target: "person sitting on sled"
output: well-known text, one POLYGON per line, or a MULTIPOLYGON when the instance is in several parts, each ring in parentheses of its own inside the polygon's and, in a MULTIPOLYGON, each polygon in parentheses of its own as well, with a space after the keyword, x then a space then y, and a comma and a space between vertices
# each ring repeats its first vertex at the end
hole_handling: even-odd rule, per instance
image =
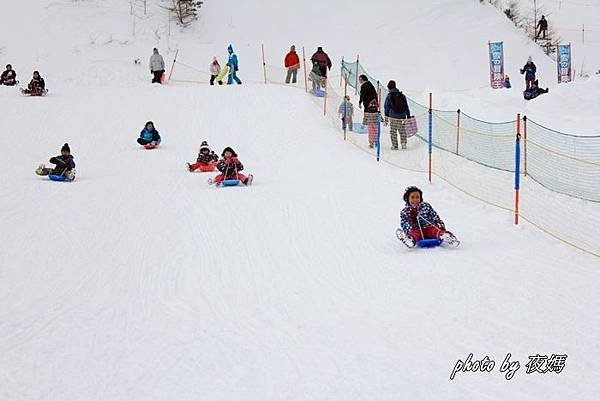
POLYGON ((405 202, 405 206, 401 212, 401 231, 399 238, 409 247, 414 247, 417 242, 424 239, 439 239, 456 248, 459 244, 458 239, 451 233, 445 229, 445 225, 439 216, 429 203, 423 201, 422 191, 418 188, 414 186, 410 186, 406 190, 403 196, 405 202))
POLYGON ((1 74, 0 79, 0 84, 3 85, 12 86, 16 85, 17 82, 16 77, 17 76, 15 70, 13 70, 11 64, 7 64, 6 66, 6 70, 1 74))
POLYGON ((227 147, 223 150, 222 155, 223 159, 218 162, 217 169, 222 173, 214 178, 214 183, 218 184, 225 180, 238 180, 247 185, 251 184, 253 177, 252 175, 246 176, 238 172, 244 169, 242 164, 237 157, 237 155, 231 147, 227 147))
POLYGON ((187 163, 188 171, 192 172, 198 169, 205 171, 212 171, 215 167, 218 160, 218 156, 211 150, 207 142, 208 141, 202 141, 197 158, 197 162, 193 164, 187 163))
POLYGON ((138 143, 143 146, 149 145, 158 146, 161 141, 160 133, 156 130, 152 121, 148 121, 145 125, 143 130, 140 132, 140 136, 137 140, 138 143))
POLYGON ((45 82, 38 71, 34 71, 32 79, 28 85, 27 89, 23 90, 23 93, 27 94, 36 95, 42 95, 45 91, 45 82))
POLYGON ((70 148, 67 142, 61 147, 61 155, 51 158, 49 162, 56 165, 54 168, 47 168, 44 164, 40 165, 36 171, 36 174, 44 176, 50 175, 65 176, 67 179, 72 180, 74 179, 75 170, 75 164, 73 156, 70 153, 70 148))

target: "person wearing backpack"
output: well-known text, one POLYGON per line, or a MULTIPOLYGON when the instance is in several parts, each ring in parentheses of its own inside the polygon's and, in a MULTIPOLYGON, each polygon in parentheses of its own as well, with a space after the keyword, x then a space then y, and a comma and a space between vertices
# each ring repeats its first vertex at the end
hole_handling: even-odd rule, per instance
POLYGON ((407 144, 406 121, 410 116, 410 111, 406 97, 402 92, 397 89, 395 80, 390 80, 387 86, 389 92, 384 103, 385 125, 389 122, 390 128, 390 134, 392 146, 391 150, 398 150, 398 133, 399 135, 402 149, 407 149, 407 144))

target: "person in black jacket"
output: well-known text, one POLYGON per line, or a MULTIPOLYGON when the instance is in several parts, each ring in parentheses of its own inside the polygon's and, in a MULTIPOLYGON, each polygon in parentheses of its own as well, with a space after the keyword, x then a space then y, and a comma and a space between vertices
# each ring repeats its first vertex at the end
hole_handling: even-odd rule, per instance
POLYGON ((530 88, 526 89, 523 93, 524 99, 526 100, 530 100, 535 98, 542 94, 545 94, 549 92, 548 88, 544 89, 539 87, 539 83, 537 79, 531 84, 530 88))
POLYGON ((26 94, 37 95, 37 96, 45 94, 45 82, 38 71, 34 71, 32 79, 28 85, 28 88, 23 90, 23 93, 26 94))
POLYGON ((379 110, 378 95, 373 85, 364 74, 359 76, 360 90, 359 108, 364 107, 363 125, 368 126, 368 134, 369 148, 373 148, 377 140, 377 124, 381 117, 379 110))
POLYGON ((12 68, 11 64, 7 64, 6 66, 6 70, 0 75, 0 85, 4 85, 11 86, 15 85, 17 82, 16 77, 17 77, 16 73, 12 68))
POLYGON ((52 175, 60 175, 65 176, 68 180, 73 180, 75 176, 75 164, 73 156, 70 153, 70 148, 67 142, 61 147, 61 155, 53 157, 49 160, 50 163, 55 164, 55 168, 47 168, 44 164, 40 165, 36 171, 36 174, 43 176, 52 175))
POLYGON ((544 40, 546 38, 548 27, 548 23, 544 15, 543 14, 541 18, 538 22, 537 26, 535 27, 539 28, 539 30, 536 35, 536 40, 540 35, 541 34, 544 40))

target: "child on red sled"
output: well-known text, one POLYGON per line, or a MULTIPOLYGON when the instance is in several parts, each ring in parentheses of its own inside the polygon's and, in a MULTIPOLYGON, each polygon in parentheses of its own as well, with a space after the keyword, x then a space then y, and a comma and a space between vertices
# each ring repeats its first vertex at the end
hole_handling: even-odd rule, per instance
POLYGON ((410 248, 414 247, 417 242, 424 239, 439 239, 451 246, 458 247, 460 242, 453 234, 445 229, 445 224, 430 204, 423 201, 422 191, 414 185, 407 188, 403 196, 405 202, 405 206, 401 212, 401 229, 397 229, 397 236, 406 246, 410 248))
POLYGON ((207 142, 208 141, 203 141, 200 147, 196 163, 192 164, 188 163, 187 164, 188 171, 192 172, 198 169, 202 171, 214 171, 218 160, 218 156, 211 150, 207 142))
POLYGON ((227 147, 223 150, 222 155, 223 159, 220 160, 217 165, 217 169, 222 173, 216 176, 213 182, 215 184, 219 184, 225 180, 239 180, 245 185, 251 185, 253 178, 251 174, 247 176, 238 172, 244 169, 244 167, 237 157, 237 155, 231 147, 227 147))

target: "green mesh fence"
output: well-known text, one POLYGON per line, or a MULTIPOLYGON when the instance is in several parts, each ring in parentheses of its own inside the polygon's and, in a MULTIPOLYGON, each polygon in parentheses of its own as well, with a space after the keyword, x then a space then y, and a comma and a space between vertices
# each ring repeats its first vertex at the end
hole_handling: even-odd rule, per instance
MULTIPOLYGON (((582 136, 567 134, 550 129, 524 118, 522 132, 526 136, 523 142, 524 149, 521 153, 521 171, 543 186, 553 191, 600 203, 600 136, 582 136)), ((496 123, 476 119, 463 112, 438 110, 434 109, 432 113, 433 121, 433 144, 436 148, 450 152, 485 166, 514 173, 514 145, 516 130, 516 120, 496 123)), ((342 62, 341 71, 349 86, 358 91, 358 76, 364 74, 381 92, 382 102, 387 94, 387 88, 371 75, 357 62, 342 62)), ((417 136, 427 142, 428 107, 407 97, 412 114, 416 116, 420 130, 417 136)))

